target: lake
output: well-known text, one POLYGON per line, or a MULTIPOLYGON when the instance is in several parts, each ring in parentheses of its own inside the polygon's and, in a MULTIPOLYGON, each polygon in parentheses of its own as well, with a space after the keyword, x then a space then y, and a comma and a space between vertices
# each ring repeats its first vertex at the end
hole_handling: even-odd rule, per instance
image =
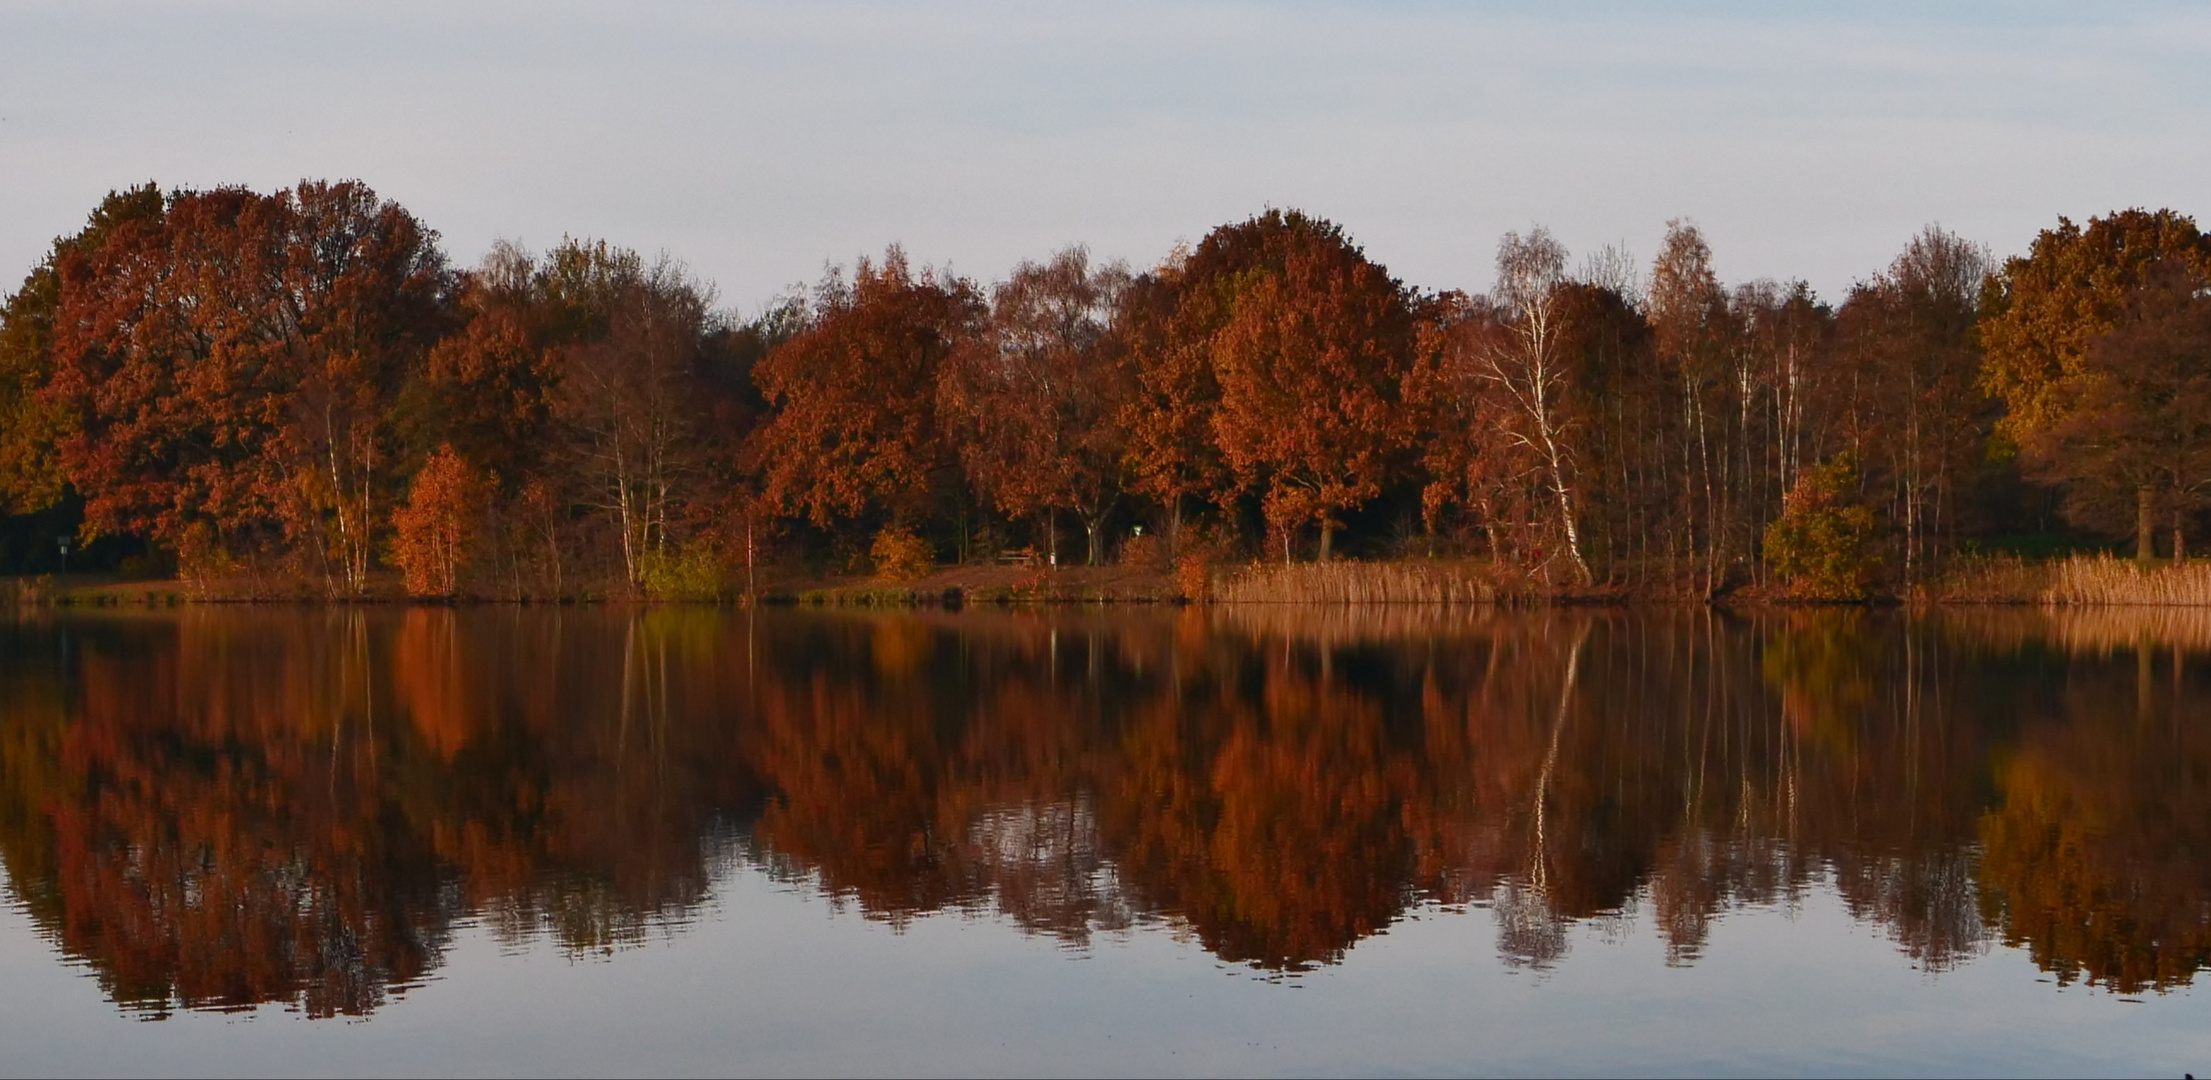
POLYGON ((1431 1074, 2211 1074, 2211 1009, 2197 988, 2211 940, 2211 611, 1774 611, 1137 606, 943 612, 578 608, 222 608, 18 612, 0 627, 0 1073, 1431 1074))

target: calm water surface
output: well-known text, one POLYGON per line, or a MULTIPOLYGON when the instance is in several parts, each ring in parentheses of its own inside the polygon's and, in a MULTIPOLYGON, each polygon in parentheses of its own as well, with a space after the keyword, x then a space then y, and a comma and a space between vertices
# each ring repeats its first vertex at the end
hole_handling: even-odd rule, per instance
POLYGON ((2194 986, 2211 953, 2211 613, 1997 611, 1915 619, 1898 614, 1279 609, 845 614, 684 610, 225 610, 14 617, 0 626, 0 1073, 2050 1073, 2211 1074, 2211 1007, 2194 986))

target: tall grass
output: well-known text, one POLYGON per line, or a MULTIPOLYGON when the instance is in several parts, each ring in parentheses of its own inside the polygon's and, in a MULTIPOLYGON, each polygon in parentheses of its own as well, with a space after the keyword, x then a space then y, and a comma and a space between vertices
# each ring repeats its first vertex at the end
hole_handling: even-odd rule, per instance
POLYGON ((1459 567, 1432 564, 1336 561, 1324 563, 1265 564, 1238 570, 1214 585, 1214 599, 1230 603, 1376 604, 1381 603, 1486 604, 1498 600, 1497 590, 1487 579, 1459 567))
POLYGON ((2010 556, 1958 561, 1936 582, 1915 593, 1918 599, 1957 604, 2032 604, 2060 606, 2146 605, 2155 606, 2211 606, 2211 562, 2145 566, 2104 553, 2037 562, 2010 556))
POLYGON ((2211 562, 2201 561, 2175 566, 2142 567, 2133 562, 2108 555, 2075 556, 2058 563, 2052 568, 2052 578, 2040 597, 2043 604, 2061 606, 2104 605, 2211 606, 2211 562))
POLYGON ((1986 558, 1961 558, 1955 561, 1943 575, 1915 598, 1947 603, 1984 604, 2034 604, 2041 603, 2053 580, 2055 564, 2041 561, 2031 562, 2014 555, 2000 555, 1986 558))

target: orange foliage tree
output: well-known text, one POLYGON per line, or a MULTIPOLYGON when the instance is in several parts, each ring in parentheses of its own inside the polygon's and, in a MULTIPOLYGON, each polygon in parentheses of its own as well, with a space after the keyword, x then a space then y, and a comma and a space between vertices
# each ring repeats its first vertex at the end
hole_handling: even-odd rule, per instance
MULTIPOLYGON (((970 478, 1002 512, 1014 517, 1063 509, 1075 513, 1085 526, 1089 564, 1104 561, 1104 522, 1122 495, 1126 454, 1120 411, 1129 394, 1125 368, 1110 355, 1113 310, 1129 276, 1118 263, 1092 267, 1086 251, 1078 246, 1059 253, 1046 264, 1023 263, 996 289, 985 331, 956 352, 942 373, 939 402, 970 478)), ((1047 544, 1056 556, 1056 532, 1047 521, 1047 544)))
POLYGON ((1155 270, 1136 278, 1122 294, 1117 327, 1132 380, 1131 395, 1117 418, 1126 435, 1132 489, 1159 502, 1166 511, 1170 555, 1181 550, 1184 510, 1191 499, 1210 499, 1226 483, 1227 471, 1213 438, 1213 421, 1220 395, 1207 345, 1220 320, 1210 284, 1232 272, 1239 261, 1218 229, 1195 254, 1180 249, 1155 270))
POLYGON ((2106 382, 2112 373, 2092 347, 2099 337, 2140 318, 2138 294, 2159 273, 2200 280, 2211 274, 2211 242, 2188 217, 2168 210, 2131 210, 2089 220, 2085 228, 2061 217, 2058 227, 2039 233, 2028 255, 2007 260, 1983 295, 1978 330, 1984 352, 1981 385, 2006 403, 1996 431, 2018 450, 2027 472, 2068 485, 2072 517, 2116 532, 2131 510, 2139 559, 2153 556, 2152 521, 2156 492, 2167 472, 2152 448, 2160 434, 2147 424, 2113 426, 2096 422, 2129 411, 2112 408, 2106 382), (2084 433, 2103 444, 2090 462, 2080 460, 2084 433))
POLYGON ((429 352, 425 369, 403 392, 400 409, 408 440, 418 447, 449 442, 459 454, 513 485, 548 471, 559 370, 555 348, 558 327, 542 297, 536 260, 519 248, 500 241, 477 268, 461 275, 454 297, 459 325, 429 352))
POLYGON ((926 270, 915 274, 902 251, 893 246, 879 263, 861 259, 849 285, 834 274, 817 289, 801 328, 762 358, 753 375, 775 414, 757 433, 754 451, 764 470, 763 495, 771 505, 824 527, 874 510, 910 520, 926 509, 933 477, 949 463, 952 454, 939 430, 935 400, 939 372, 958 345, 974 335, 984 314, 983 301, 971 282, 926 270))
POLYGON ((1410 442, 1410 414, 1403 404, 1404 382, 1412 367, 1416 330, 1406 289, 1352 245, 1337 226, 1299 214, 1273 211, 1238 227, 1256 233, 1261 254, 1252 270, 1234 280, 1228 291, 1228 316, 1212 341, 1211 355, 1222 398, 1212 426, 1224 456, 1245 490, 1260 490, 1269 524, 1284 534, 1310 521, 1320 527, 1319 557, 1329 559, 1342 514, 1378 495, 1410 442))
POLYGON ((379 523, 378 502, 394 481, 390 426, 396 393, 437 334, 450 277, 429 229, 359 183, 306 183, 268 197, 237 188, 172 193, 157 214, 149 207, 107 230, 98 245, 63 252, 52 343, 53 375, 42 394, 73 412, 80 426, 60 442, 61 462, 85 498, 88 523, 96 530, 140 533, 175 546, 206 535, 224 552, 249 554, 284 540, 314 556, 335 590, 363 587, 379 523))
POLYGON ((76 428, 74 411, 42 390, 53 377, 55 321, 61 305, 61 265, 99 249, 109 234, 132 223, 160 219, 165 205, 161 192, 150 184, 109 193, 79 233, 57 240, 52 252, 30 273, 19 290, 0 305, 0 508, 12 513, 32 513, 60 501, 67 478, 56 446, 76 428))
POLYGON ((420 596, 451 596, 457 592, 460 576, 472 553, 487 508, 487 479, 453 451, 451 444, 443 444, 431 455, 412 480, 405 503, 393 512, 394 560, 402 569, 408 593, 420 596))

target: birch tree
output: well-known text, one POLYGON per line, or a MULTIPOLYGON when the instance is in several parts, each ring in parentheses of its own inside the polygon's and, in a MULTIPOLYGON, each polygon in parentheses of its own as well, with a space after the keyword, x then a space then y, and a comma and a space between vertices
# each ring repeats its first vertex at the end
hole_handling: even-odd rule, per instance
POLYGON ((598 244, 569 243, 551 253, 546 272, 550 297, 596 323, 596 332, 561 349, 557 413, 569 428, 580 501, 603 515, 614 528, 627 584, 641 589, 649 560, 670 554, 673 528, 686 502, 684 486, 699 466, 695 456, 704 399, 697 376, 701 339, 711 326, 711 292, 665 256, 649 266, 635 253, 598 244))
POLYGON ((1566 249, 1540 225, 1525 235, 1508 232, 1500 242, 1496 260, 1498 278, 1493 293, 1501 332, 1481 340, 1471 360, 1479 380, 1509 402, 1507 437, 1530 452, 1540 463, 1546 488, 1555 505, 1557 526, 1577 584, 1588 585, 1593 578, 1582 549, 1573 473, 1575 421, 1570 410, 1571 370, 1563 336, 1566 249))

